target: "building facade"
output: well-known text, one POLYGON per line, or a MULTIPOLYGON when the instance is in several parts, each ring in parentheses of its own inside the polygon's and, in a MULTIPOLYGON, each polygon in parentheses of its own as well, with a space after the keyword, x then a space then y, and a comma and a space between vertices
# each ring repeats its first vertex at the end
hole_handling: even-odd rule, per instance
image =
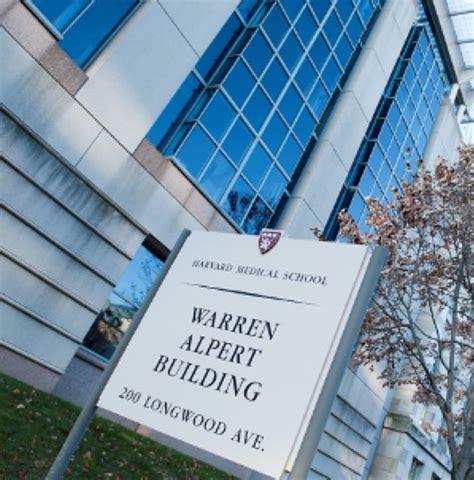
MULTIPOLYGON (((0 83, 2 273, 1 277, 0 370, 78 404, 83 403, 183 228, 253 234, 268 226, 283 229, 290 238, 311 238, 314 226, 324 231, 328 238, 337 239, 337 212, 346 207, 361 226, 366 214, 364 199, 368 194, 389 201, 391 189, 407 176, 405 165, 421 158, 430 163, 439 155, 452 159, 461 139, 460 122, 470 94, 463 70, 464 66, 445 0, 417 2, 413 0, 140 0, 88 1, 6 0, 0 8, 2 73, 0 83)), ((360 368, 347 368, 307 479, 424 479, 447 478, 448 461, 441 441, 423 433, 421 420, 430 413, 418 411, 406 390, 387 391, 370 371, 360 368)), ((132 427, 246 478, 250 473, 137 425, 132 427)))

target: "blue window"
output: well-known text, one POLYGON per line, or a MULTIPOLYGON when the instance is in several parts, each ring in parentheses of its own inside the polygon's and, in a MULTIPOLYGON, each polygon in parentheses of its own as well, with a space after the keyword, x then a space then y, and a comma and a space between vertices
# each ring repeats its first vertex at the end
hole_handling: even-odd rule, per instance
POLYGON ((147 137, 149 141, 160 148, 165 141, 167 137, 168 132, 175 128, 180 117, 181 112, 198 94, 201 90, 201 85, 197 77, 193 74, 190 74, 185 80, 174 97, 173 101, 168 103, 162 114, 157 120, 149 132, 147 137))
POLYGON ((86 67, 137 6, 142 2, 138 0, 49 0, 29 0, 24 2, 42 18, 46 20, 48 24, 59 39, 59 44, 79 66, 86 67))
MULTIPOLYGON (((360 18, 354 0, 286 0, 270 1, 246 0, 241 2, 191 73, 194 81, 186 79, 187 97, 178 106, 177 99, 172 99, 166 111, 179 112, 159 144, 159 148, 186 171, 217 206, 223 210, 236 226, 247 232, 255 232, 272 221, 293 187, 298 165, 307 158, 316 142, 316 134, 323 126, 327 112, 331 109, 356 55, 361 51, 355 48, 348 32, 348 23, 357 19, 359 31, 354 43, 365 41, 364 33, 367 29, 360 18)), ((159 119, 148 138, 155 137, 160 123, 159 119)), ((371 9, 370 19, 379 11, 380 7, 371 9)))
MULTIPOLYGON (((364 224, 367 214, 364 197, 369 195, 378 198, 383 204, 392 199, 390 189, 395 186, 400 190, 401 179, 411 179, 406 167, 407 163, 413 168, 417 160, 422 157, 434 120, 430 110, 439 108, 442 98, 433 95, 433 81, 445 86, 447 82, 441 71, 441 66, 432 34, 428 39, 429 25, 422 20, 411 31, 397 64, 386 87, 382 100, 371 122, 329 220, 324 232, 326 238, 333 239, 337 236, 337 215, 341 208, 347 209, 362 230, 369 228, 364 224), (431 102, 433 98, 436 99, 432 107, 431 102)), ((363 0, 358 7, 361 15, 366 23, 370 21, 367 13, 373 10, 368 0, 363 0)))
POLYGON ((271 108, 271 103, 263 91, 259 86, 251 96, 244 110, 244 113, 255 130, 259 130, 268 114, 271 108))
POLYGON ((370 1, 371 0, 360 0, 360 1, 357 7, 361 17, 365 24, 368 24, 369 21, 373 12, 373 7, 370 1))
POLYGON ((291 83, 288 88, 279 105, 279 108, 283 116, 287 122, 291 125, 296 117, 303 103, 303 101, 294 86, 291 83))
POLYGON ((264 184, 260 192, 263 198, 270 207, 274 208, 278 203, 285 189, 287 182, 283 174, 278 167, 274 165, 271 171, 266 179, 264 184))
POLYGON ((257 234, 264 227, 271 215, 271 211, 260 198, 257 198, 254 203, 248 214, 245 222, 243 227, 247 233, 251 234, 257 234))
POLYGON ((353 45, 356 46, 358 43, 361 37, 364 30, 363 24, 361 22, 358 16, 359 15, 353 15, 353 16, 347 26, 347 32, 351 40, 353 45))
POLYGON ((288 132, 288 128, 283 121, 278 113, 275 113, 269 122, 263 134, 263 139, 268 147, 269 147, 273 154, 276 154, 281 146, 288 132))
POLYGON ((218 152, 211 161, 201 179, 201 184, 206 192, 218 203, 234 175, 235 173, 235 169, 225 157, 222 153, 218 152))
POLYGON ((254 139, 254 137, 248 128, 242 120, 238 118, 225 139, 223 145, 223 149, 236 164, 240 164, 244 156, 254 139))
POLYGON ((330 5, 330 0, 310 0, 310 4, 318 19, 321 22, 330 8, 331 4, 330 5))
POLYGON ((338 0, 336 5, 337 13, 338 11, 340 17, 343 22, 347 22, 351 15, 354 10, 354 6, 352 2, 352 0, 338 0))
POLYGON ((308 141, 310 136, 314 129, 316 124, 315 120, 306 107, 304 107, 294 127, 294 132, 300 141, 304 146, 308 141))
POLYGON ((322 78, 329 92, 333 92, 338 82, 341 75, 341 71, 333 57, 331 57, 325 67, 322 73, 322 78))
POLYGON ((272 162, 270 157, 261 145, 257 143, 254 149, 250 155, 244 167, 243 172, 245 176, 252 186, 258 189, 263 178, 265 174, 270 166, 272 162))
POLYGON ((309 98, 309 104, 313 112, 317 118, 321 118, 322 115, 327 105, 329 99, 329 95, 327 91, 322 82, 318 81, 313 90, 309 98))
POLYGON ((298 35, 301 40, 305 46, 308 46, 315 33, 317 29, 317 25, 315 20, 313 16, 310 12, 308 8, 305 8, 298 20, 295 27, 298 35))
POLYGON ((256 76, 260 76, 272 56, 272 52, 270 47, 265 39, 261 33, 257 31, 254 35, 252 39, 247 47, 244 51, 244 58, 246 59, 256 76))
POLYGON ((201 117, 202 123, 211 134, 215 140, 219 141, 227 129, 235 115, 235 111, 234 110, 224 96, 218 91, 213 97, 206 108, 201 117))
POLYGON ((336 56, 339 62, 344 70, 347 66, 349 61, 352 56, 353 52, 353 47, 345 34, 341 36, 341 37, 335 49, 336 56))
POLYGON ((289 18, 293 21, 298 14, 304 4, 304 0, 280 0, 285 11, 289 18))
POLYGON ((310 91, 313 86, 317 76, 316 72, 308 60, 309 59, 305 59, 302 63, 295 77, 295 80, 298 86, 305 97, 307 97, 310 91))
POLYGON ((215 149, 215 145, 206 133, 202 129, 199 125, 195 125, 188 136, 185 143, 184 143, 179 151, 179 157, 182 163, 191 175, 197 176, 215 149), (200 152, 200 154, 196 156, 196 152, 200 152))
POLYGON ((200 59, 196 66, 196 69, 205 80, 209 79, 213 72, 212 68, 216 62, 222 55, 222 47, 233 43, 238 35, 242 27, 241 21, 234 13, 230 18, 209 46, 204 54, 200 59))
POLYGON ((239 108, 242 105, 255 84, 255 80, 248 69, 241 60, 238 60, 228 74, 228 75, 223 84, 225 88, 239 108))
POLYGON ((232 187, 224 202, 223 208, 237 224, 240 224, 250 205, 255 195, 255 193, 250 187, 246 181, 239 177, 232 187))
POLYGON ((263 24, 263 27, 276 49, 280 45, 281 41, 288 31, 290 27, 279 6, 275 4, 263 24))
POLYGON ((334 45, 339 37, 342 31, 342 27, 341 23, 337 17, 335 11, 333 11, 328 18, 324 24, 323 28, 327 38, 328 38, 330 44, 334 45))
POLYGON ((314 63, 320 71, 327 60, 330 54, 330 50, 328 45, 324 38, 320 35, 315 41, 313 45, 310 50, 310 56, 314 63))
POLYGON ((292 71, 303 54, 303 50, 294 33, 290 33, 283 44, 280 50, 280 54, 285 64, 289 71, 292 71))
POLYGON ((302 150, 298 143, 291 134, 286 141, 278 157, 278 161, 288 175, 291 176, 302 154, 302 150))
POLYGON ((267 92, 274 101, 277 99, 284 87, 288 80, 288 77, 283 68, 280 62, 277 58, 274 58, 262 80, 263 85, 267 92))

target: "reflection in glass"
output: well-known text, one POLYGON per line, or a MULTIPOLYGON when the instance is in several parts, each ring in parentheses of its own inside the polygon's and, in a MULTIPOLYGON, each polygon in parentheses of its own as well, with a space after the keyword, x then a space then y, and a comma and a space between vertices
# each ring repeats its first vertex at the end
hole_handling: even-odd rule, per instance
POLYGON ((275 112, 268 124, 264 132, 262 137, 266 145, 269 147, 273 154, 276 154, 280 147, 288 131, 288 127, 284 123, 279 114, 275 112))
POLYGON ((288 175, 291 176, 301 156, 302 150, 292 135, 289 135, 278 157, 278 161, 288 175))
POLYGON ((310 91, 314 84, 315 80, 317 76, 316 72, 307 59, 305 59, 300 66, 296 75, 295 80, 303 95, 307 97, 310 91))
POLYGON ((276 203, 278 198, 289 198, 288 184, 296 183, 292 177, 303 154, 308 155, 316 141, 313 131, 323 128, 324 113, 332 107, 334 99, 347 76, 341 74, 350 64, 356 52, 341 23, 354 22, 351 35, 357 37, 354 41, 359 42, 365 28, 360 20, 353 0, 293 0, 261 1, 255 0, 250 4, 256 8, 248 19, 242 17, 240 6, 234 13, 233 25, 226 26, 222 29, 232 33, 240 21, 243 27, 230 47, 224 42, 220 56, 216 57, 217 47, 212 46, 213 68, 195 69, 194 73, 203 87, 194 108, 190 104, 181 114, 174 135, 166 139, 164 152, 186 167, 210 196, 244 231, 256 231, 263 220, 268 223, 270 216, 282 209, 276 203), (197 121, 203 128, 189 131, 191 120, 197 121), (205 74, 210 83, 202 79, 198 73, 205 74), (326 35, 335 43, 329 45, 326 35))
POLYGON ((328 61, 322 73, 322 78, 328 90, 328 91, 332 93, 336 86, 338 82, 341 75, 341 72, 338 66, 333 57, 331 57, 328 61))
POLYGON ((330 54, 330 50, 328 45, 326 41, 321 34, 316 39, 312 46, 310 50, 310 56, 314 63, 317 68, 321 71, 323 66, 327 60, 330 54))
POLYGON ((148 249, 142 245, 137 251, 124 273, 119 282, 110 295, 104 308, 100 313, 84 339, 83 345, 98 354, 109 359, 129 325, 138 309, 141 305, 162 268, 163 262, 148 249))
POLYGON ((341 23, 337 17, 337 16, 334 10, 329 16, 323 26, 324 32, 331 45, 335 45, 338 38, 342 31, 342 27, 341 23))
POLYGON ((221 139, 235 115, 235 112, 223 95, 219 92, 217 92, 208 105, 201 117, 202 122, 206 128, 217 141, 221 139))
POLYGON ((312 8, 316 15, 316 16, 320 22, 322 21, 329 9, 331 5, 329 0, 310 0, 310 3, 312 8))
POLYGON ((243 112, 254 129, 258 131, 263 123, 269 112, 271 108, 271 104, 269 100, 264 93, 262 89, 259 86, 254 92, 250 98, 243 112))
POLYGON ((243 158, 254 138, 249 129, 240 118, 238 118, 225 139, 223 145, 223 149, 236 164, 240 164, 243 158))
POLYGON ((295 26, 296 32, 303 43, 307 48, 317 29, 317 24, 313 17, 308 8, 305 8, 298 20, 295 26))
POLYGON ((350 42, 345 34, 343 34, 340 39, 335 49, 336 56, 343 69, 345 69, 352 55, 353 51, 352 47, 350 42))
POLYGON ((302 144, 305 146, 309 138, 315 127, 316 122, 312 116, 307 108, 303 108, 303 109, 294 127, 294 131, 296 135, 302 144))
POLYGON ((279 169, 275 164, 272 169, 265 181, 260 193, 263 198, 272 208, 276 207, 287 184, 287 181, 279 169))
POLYGON ((237 105, 240 107, 244 102, 253 87, 254 87, 255 81, 253 77, 248 69, 241 60, 238 60, 230 71, 223 84, 228 93, 237 105))
POLYGON ((231 189, 225 200, 223 207, 224 209, 237 224, 241 224, 240 223, 248 209, 255 195, 254 191, 250 187, 245 180, 239 177, 231 189))
POLYGON ((244 175, 257 190, 263 178, 269 167, 272 162, 269 156, 260 144, 257 144, 247 160, 243 170, 244 175))
POLYGON ((265 89, 274 102, 277 99, 284 87, 288 79, 288 77, 283 68, 279 60, 275 57, 269 67, 263 78, 262 82, 265 89))
POLYGON ((287 122, 291 125, 295 119, 303 103, 303 101, 294 86, 291 83, 288 88, 279 105, 279 109, 287 122))
POLYGON ((281 41, 289 29, 289 25, 282 12, 279 6, 275 4, 263 24, 263 27, 276 49, 280 45, 281 41))
POLYGON ((280 55, 283 61, 290 72, 292 71, 303 54, 303 50, 294 33, 290 33, 280 49, 280 55))
POLYGON ((272 56, 272 52, 267 42, 261 33, 257 31, 254 35, 252 39, 244 51, 244 57, 247 61, 255 74, 259 77, 262 72, 272 56))
POLYGON ((308 100, 310 106, 313 112, 317 118, 321 118, 329 99, 329 95, 326 90, 322 82, 318 81, 310 96, 308 100))
POLYGON ((227 187, 235 173, 235 169, 221 152, 217 152, 205 172, 200 181, 201 184, 205 191, 217 202, 220 200, 227 187))
POLYGON ((258 234, 265 225, 270 217, 271 213, 270 209, 268 208, 260 198, 257 198, 249 212, 245 221, 244 226, 245 231, 249 234, 258 234))
POLYGON ((67 27, 87 6, 90 2, 90 0, 57 0, 53 2, 49 0, 33 0, 32 2, 56 29, 62 34, 67 27))
POLYGON ((112 2, 94 1, 89 8, 85 9, 77 20, 70 26, 59 44, 71 57, 79 66, 85 66, 104 42, 120 25, 125 18, 139 2, 135 0, 119 0, 112 2))
POLYGON ((199 125, 195 125, 178 152, 179 158, 181 162, 192 176, 197 176, 215 149, 215 145, 199 125))
POLYGON ((281 0, 282 5, 285 11, 289 18, 293 21, 298 14, 304 4, 304 0, 281 0))

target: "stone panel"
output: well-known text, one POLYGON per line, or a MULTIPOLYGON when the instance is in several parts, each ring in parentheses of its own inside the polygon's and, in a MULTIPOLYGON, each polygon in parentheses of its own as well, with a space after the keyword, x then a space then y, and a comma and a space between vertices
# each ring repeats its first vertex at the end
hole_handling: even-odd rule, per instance
POLYGON ((4 29, 0 27, 0 45, 1 63, 10 66, 2 71, 2 82, 0 92, 0 103, 2 103, 65 159, 73 165, 78 161, 99 133, 101 128, 97 121, 64 89, 45 71, 43 67, 20 46, 4 29))

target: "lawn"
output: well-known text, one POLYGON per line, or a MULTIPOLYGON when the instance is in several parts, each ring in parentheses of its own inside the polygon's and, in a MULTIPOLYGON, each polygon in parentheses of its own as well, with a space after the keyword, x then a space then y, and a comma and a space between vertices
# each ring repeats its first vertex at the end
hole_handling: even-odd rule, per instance
MULTIPOLYGON (((0 480, 43 479, 79 412, 79 408, 4 375, 0 374, 0 480)), ((190 458, 111 422, 100 418, 95 418, 91 425, 65 475, 64 479, 81 479, 141 480, 152 479, 183 480, 229 480, 233 478, 207 465, 190 458)))

